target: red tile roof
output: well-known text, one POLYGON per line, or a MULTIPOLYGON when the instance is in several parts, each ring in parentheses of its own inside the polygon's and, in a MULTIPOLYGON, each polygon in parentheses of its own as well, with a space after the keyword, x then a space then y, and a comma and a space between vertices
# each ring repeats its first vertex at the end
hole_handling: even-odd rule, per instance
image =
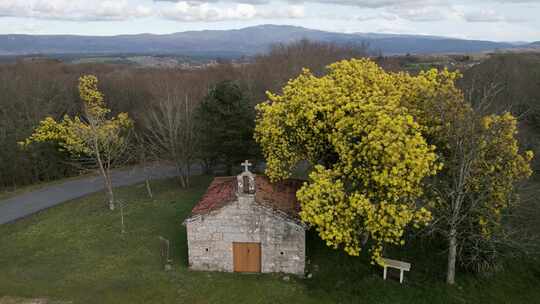
POLYGON ((209 212, 220 208, 236 199, 236 177, 218 177, 213 180, 208 189, 206 193, 203 197, 195 206, 192 210, 192 215, 204 214, 209 212))
MULTIPOLYGON (((301 180, 289 179, 275 183, 271 183, 267 177, 263 176, 256 176, 256 184, 255 201, 260 204, 285 213, 293 217, 297 218, 300 210, 300 205, 296 197, 297 190, 301 187, 303 182, 301 180)), ((236 194, 237 186, 236 177, 216 177, 210 185, 206 193, 203 197, 195 206, 192 210, 192 216, 206 214, 210 212, 221 208, 231 202, 236 200, 236 194)))
POLYGON ((256 176, 256 189, 255 198, 256 202, 286 213, 291 216, 298 217, 298 213, 300 210, 300 204, 296 197, 296 193, 303 183, 303 181, 294 179, 289 179, 274 183, 271 183, 269 179, 265 176, 256 176))

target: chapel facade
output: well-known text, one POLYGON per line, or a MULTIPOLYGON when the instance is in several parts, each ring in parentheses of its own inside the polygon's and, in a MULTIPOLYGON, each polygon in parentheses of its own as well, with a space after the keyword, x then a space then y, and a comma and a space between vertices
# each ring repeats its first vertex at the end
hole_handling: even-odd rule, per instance
POLYGON ((184 221, 187 231, 189 266, 192 270, 233 272, 266 273, 287 273, 303 275, 305 267, 305 226, 298 218, 300 206, 296 198, 296 192, 302 186, 302 181, 290 179, 272 184, 267 177, 252 174, 248 168, 249 164, 246 160, 244 172, 235 177, 219 177, 214 179, 203 198, 195 205, 189 218, 184 221))

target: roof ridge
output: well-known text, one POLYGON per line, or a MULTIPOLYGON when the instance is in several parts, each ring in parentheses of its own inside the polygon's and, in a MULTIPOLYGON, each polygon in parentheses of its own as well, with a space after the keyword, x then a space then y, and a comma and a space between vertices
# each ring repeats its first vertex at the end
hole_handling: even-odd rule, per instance
MULTIPOLYGON (((300 210, 300 205, 296 197, 296 192, 302 185, 303 180, 297 179, 287 179, 274 183, 265 175, 256 175, 256 187, 254 201, 260 205, 264 205, 293 217, 297 217, 300 210)), ((238 199, 236 176, 227 176, 225 177, 215 177, 210 184, 207 190, 200 200, 193 208, 189 218, 199 215, 210 213, 212 211, 217 210, 238 199)))

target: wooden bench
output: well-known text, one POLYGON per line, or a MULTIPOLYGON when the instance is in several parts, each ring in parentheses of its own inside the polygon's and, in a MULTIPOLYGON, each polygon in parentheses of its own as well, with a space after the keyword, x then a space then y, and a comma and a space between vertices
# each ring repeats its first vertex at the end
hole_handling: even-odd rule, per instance
POLYGON ((387 276, 387 269, 388 267, 401 270, 400 271, 400 283, 402 283, 404 278, 404 271, 410 271, 411 267, 411 264, 406 262, 399 261, 385 258, 383 258, 384 264, 383 279, 386 280, 387 276))

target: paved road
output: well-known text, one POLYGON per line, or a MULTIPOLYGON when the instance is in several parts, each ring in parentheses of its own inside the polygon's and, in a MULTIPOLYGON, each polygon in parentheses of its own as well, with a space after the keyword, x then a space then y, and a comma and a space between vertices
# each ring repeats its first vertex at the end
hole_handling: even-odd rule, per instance
MULTIPOLYGON (((103 190, 104 186, 103 179, 99 176, 95 176, 73 180, 18 195, 5 200, 0 200, 0 224, 7 223, 19 219, 61 203, 103 190)), ((136 184, 144 181, 146 173, 142 167, 136 167, 129 169, 125 169, 113 171, 112 178, 115 187, 136 184)), ((154 165, 146 170, 151 179, 155 179, 171 177, 176 175, 174 167, 166 165, 154 165)), ((201 171, 196 169, 193 171, 201 171)))

